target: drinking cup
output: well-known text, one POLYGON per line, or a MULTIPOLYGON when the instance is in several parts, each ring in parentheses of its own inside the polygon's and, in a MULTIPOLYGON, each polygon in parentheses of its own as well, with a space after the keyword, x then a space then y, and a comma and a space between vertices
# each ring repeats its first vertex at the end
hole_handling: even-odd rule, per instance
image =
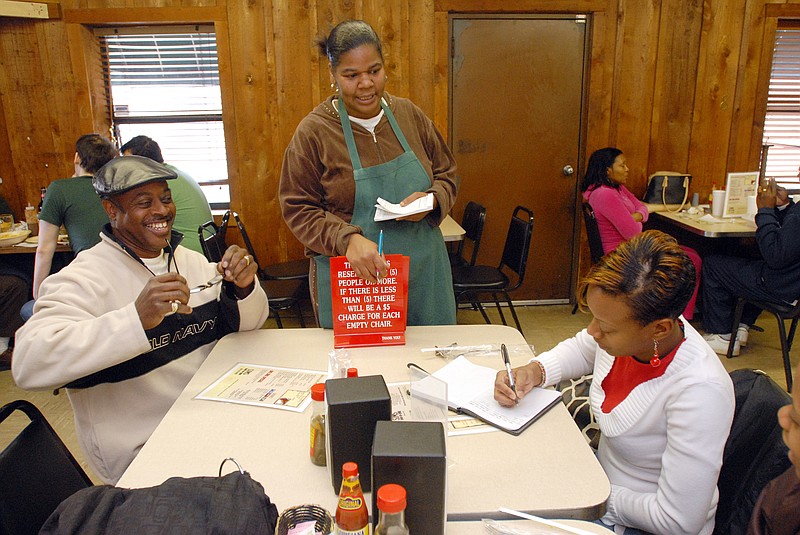
POLYGON ((712 190, 712 216, 719 218, 723 216, 724 205, 725 199, 725 190, 712 190))
POLYGON ((14 222, 13 214, 0 214, 0 232, 8 232, 12 230, 14 222))

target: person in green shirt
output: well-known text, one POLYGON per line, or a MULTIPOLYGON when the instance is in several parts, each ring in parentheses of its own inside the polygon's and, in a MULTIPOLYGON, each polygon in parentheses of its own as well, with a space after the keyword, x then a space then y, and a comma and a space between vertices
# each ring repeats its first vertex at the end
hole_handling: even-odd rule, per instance
POLYGON ((181 245, 203 254, 198 235, 198 228, 205 223, 213 220, 209 204, 202 190, 196 181, 190 176, 171 165, 165 163, 158 142, 143 134, 132 138, 121 147, 120 151, 124 156, 133 155, 146 157, 164 165, 174 171, 179 177, 169 183, 176 212, 173 228, 183 234, 181 245))
POLYGON ((118 150, 110 141, 96 133, 81 136, 76 143, 76 150, 73 162, 75 171, 73 177, 54 181, 48 186, 39 220, 39 236, 35 262, 33 284, 33 298, 37 299, 39 288, 42 282, 50 273, 60 227, 65 226, 69 236, 72 250, 76 254, 97 244, 100 240, 100 230, 109 221, 99 197, 95 192, 92 183, 92 175, 110 160, 118 156, 118 150))

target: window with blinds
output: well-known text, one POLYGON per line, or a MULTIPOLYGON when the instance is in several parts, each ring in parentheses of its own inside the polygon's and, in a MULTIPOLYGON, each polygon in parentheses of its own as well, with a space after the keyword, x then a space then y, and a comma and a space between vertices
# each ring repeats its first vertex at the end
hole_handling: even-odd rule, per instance
POLYGON ((797 176, 800 163, 800 28, 781 28, 777 30, 773 58, 763 136, 763 143, 769 146, 765 172, 767 177, 775 177, 778 182, 790 185, 796 188, 800 181, 797 176))
POLYGON ((137 135, 147 135, 159 144, 165 161, 191 176, 199 183, 213 209, 227 209, 230 203, 216 42, 213 27, 192 26, 187 28, 102 28, 96 30, 100 44, 111 124, 120 145, 137 135))

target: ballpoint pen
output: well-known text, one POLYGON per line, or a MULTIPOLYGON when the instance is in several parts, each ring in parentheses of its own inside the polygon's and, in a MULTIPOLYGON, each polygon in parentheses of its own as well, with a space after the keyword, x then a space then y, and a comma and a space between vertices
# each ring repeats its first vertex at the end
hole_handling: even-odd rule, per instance
MULTIPOLYGON (((379 233, 378 244, 378 252, 379 256, 383 256, 383 244, 384 236, 383 229, 381 229, 379 233)), ((379 270, 377 274, 376 273, 376 278, 380 279, 380 275, 379 270)))
POLYGON ((511 367, 507 349, 505 344, 501 344, 501 352, 504 362, 508 376, 510 386, 514 392, 515 398, 515 403, 519 402, 511 369, 511 367))

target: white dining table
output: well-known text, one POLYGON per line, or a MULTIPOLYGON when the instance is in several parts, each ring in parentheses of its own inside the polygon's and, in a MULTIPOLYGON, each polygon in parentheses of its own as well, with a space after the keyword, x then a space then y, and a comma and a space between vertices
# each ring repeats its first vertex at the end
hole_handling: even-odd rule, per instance
MULTIPOLYGON (((313 465, 309 458, 309 435, 310 405, 303 414, 263 407, 195 399, 198 394, 238 363, 256 364, 327 371, 328 354, 333 350, 333 330, 310 329, 268 329, 230 334, 219 341, 117 484, 132 488, 158 485, 171 476, 189 477, 215 475, 222 460, 231 456, 262 485, 279 510, 305 503, 316 503, 335 511, 337 497, 331 485, 328 468, 313 465)), ((507 517, 497 511, 503 506, 542 517, 596 519, 603 515, 611 487, 606 475, 563 404, 558 404, 517 437, 498 431, 447 438, 447 522, 507 517)), ((360 376, 382 374, 387 383, 409 380, 406 363, 413 361, 432 373, 449 361, 430 349, 435 346, 493 344, 505 343, 518 349, 511 354, 512 366, 524 364, 531 356, 529 345, 516 329, 499 325, 407 327, 405 346, 355 348, 346 350, 360 376)), ((470 358, 475 363, 502 369, 502 358, 485 354, 470 358)))
POLYGON ((440 225, 439 227, 445 242, 458 241, 462 240, 466 232, 464 228, 449 215, 447 215, 440 225))

